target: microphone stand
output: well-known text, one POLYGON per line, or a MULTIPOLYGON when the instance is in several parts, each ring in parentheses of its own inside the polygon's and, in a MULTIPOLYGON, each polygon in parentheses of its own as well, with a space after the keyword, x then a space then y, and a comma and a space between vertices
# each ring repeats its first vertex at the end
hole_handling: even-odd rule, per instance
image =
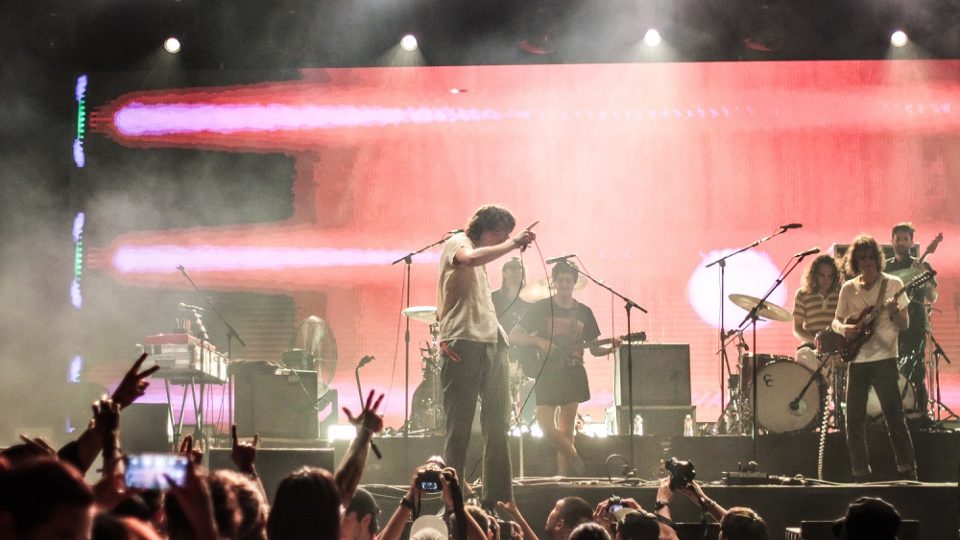
MULTIPOLYGON (((228 406, 230 425, 234 425, 234 414, 235 374, 232 365, 233 360, 232 351, 232 340, 235 338, 243 348, 247 346, 245 342, 235 329, 227 320, 216 306, 213 301, 212 297, 207 296, 205 300, 208 306, 216 315, 227 329, 227 350, 229 379, 228 388, 229 402, 228 406)), ((180 271, 196 292, 202 293, 201 289, 195 283, 187 272, 184 266, 181 265, 176 268, 180 271)))
POLYGON ((808 255, 802 255, 789 262, 785 271, 781 273, 770 288, 753 308, 749 312, 737 327, 742 332, 748 322, 751 327, 754 359, 751 365, 752 394, 751 399, 751 432, 753 461, 757 461, 757 367, 758 359, 756 325, 760 309, 766 306, 766 302, 769 297, 782 283, 785 279, 803 260, 808 255))
POLYGON ((935 338, 931 330, 928 334, 935 347, 933 353, 934 357, 934 361, 933 365, 934 369, 935 396, 936 416, 936 421, 943 421, 943 411, 946 410, 949 415, 945 418, 947 420, 960 418, 960 417, 942 402, 941 397, 940 374, 940 359, 943 358, 949 364, 953 364, 947 355, 935 338))
MULTIPOLYGON (((725 389, 727 375, 731 373, 726 347, 728 335, 725 328, 725 320, 724 311, 726 299, 725 290, 725 274, 726 260, 755 247, 777 236, 786 232, 789 228, 781 226, 778 231, 711 262, 707 264, 705 268, 717 265, 720 271, 720 322, 719 326, 720 356, 720 366, 721 370, 720 381, 721 412, 718 423, 727 415, 725 389)), ((742 380, 740 385, 742 389, 742 380)))
MULTIPOLYGON (((632 464, 635 460, 634 451, 634 424, 633 420, 634 416, 633 390, 632 377, 633 372, 632 351, 632 343, 628 343, 627 350, 628 394, 628 414, 630 463, 632 464)), ((644 313, 649 313, 646 309, 607 285, 580 269, 579 273, 584 276, 598 286, 624 301, 624 308, 626 313, 627 325, 627 335, 632 336, 632 309, 635 308, 644 313)))
MULTIPOLYGON (((405 316, 405 381, 404 404, 404 412, 403 435, 405 438, 409 436, 410 410, 410 396, 409 392, 410 384, 410 318, 405 316)), ((412 258, 416 255, 443 243, 447 241, 451 235, 448 234, 439 240, 407 254, 391 263, 392 266, 403 261, 405 265, 404 286, 406 290, 405 309, 410 307, 410 290, 412 258)), ((364 401, 361 395, 361 403, 364 401)))

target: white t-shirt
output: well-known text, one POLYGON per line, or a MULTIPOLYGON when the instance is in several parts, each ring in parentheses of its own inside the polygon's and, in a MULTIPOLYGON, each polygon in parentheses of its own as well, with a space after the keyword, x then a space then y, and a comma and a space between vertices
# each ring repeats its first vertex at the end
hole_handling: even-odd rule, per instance
POLYGON ((445 244, 440 263, 440 274, 438 286, 438 303, 439 337, 440 341, 449 341, 459 339, 485 343, 496 343, 498 339, 499 324, 497 319, 486 272, 484 266, 472 267, 453 263, 456 254, 461 248, 472 247, 472 243, 465 233, 459 233, 452 236, 445 244))
MULTIPOLYGON (((881 277, 870 289, 866 290, 859 284, 859 276, 847 281, 841 287, 836 314, 836 318, 842 322, 852 316, 859 316, 867 307, 877 306, 882 280, 888 280, 884 294, 884 301, 892 296, 903 287, 903 283, 898 277, 882 272, 881 277)), ((873 335, 865 342, 854 361, 859 363, 876 361, 898 356, 898 338, 900 330, 896 327, 887 311, 881 305, 877 314, 873 335)), ((906 294, 899 296, 898 303, 899 310, 905 308, 909 302, 906 294)))

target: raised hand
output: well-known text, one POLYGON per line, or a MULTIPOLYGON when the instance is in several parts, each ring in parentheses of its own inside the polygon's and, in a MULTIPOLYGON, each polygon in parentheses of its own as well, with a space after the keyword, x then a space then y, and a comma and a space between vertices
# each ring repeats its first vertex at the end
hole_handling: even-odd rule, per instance
POLYGON ((136 360, 132 366, 126 373, 114 391, 111 397, 112 401, 118 404, 120 409, 127 407, 144 394, 149 382, 145 380, 158 370, 160 366, 153 366, 142 372, 139 371, 141 366, 149 354, 145 352, 136 360))
POLYGON ((353 416, 350 410, 345 407, 341 408, 350 422, 359 428, 368 430, 372 433, 379 433, 383 428, 383 417, 377 412, 385 396, 382 392, 374 402, 375 390, 370 390, 362 411, 357 417, 353 416))
POLYGON ((168 494, 176 499, 192 527, 194 532, 194 537, 198 540, 217 540, 217 534, 213 511, 212 500, 209 486, 204 477, 197 470, 199 466, 191 461, 188 461, 185 478, 183 486, 178 486, 173 479, 165 475, 168 486, 168 494))
POLYGON ((119 404, 110 399, 102 399, 92 403, 93 419, 94 427, 101 438, 103 440, 116 434, 119 429, 120 409, 119 404))
POLYGON ((200 441, 196 441, 196 445, 195 447, 193 436, 189 434, 182 439, 179 449, 179 454, 187 457, 190 462, 197 466, 202 465, 203 453, 203 449, 200 441))
POLYGON ((41 437, 30 438, 24 434, 20 434, 19 437, 26 445, 30 450, 33 455, 40 457, 54 457, 57 455, 56 451, 46 440, 41 437))
POLYGON ((231 426, 232 445, 230 457, 233 461, 240 471, 249 474, 256 474, 255 466, 257 450, 256 448, 259 441, 259 434, 255 434, 251 442, 241 442, 238 437, 236 424, 231 426))

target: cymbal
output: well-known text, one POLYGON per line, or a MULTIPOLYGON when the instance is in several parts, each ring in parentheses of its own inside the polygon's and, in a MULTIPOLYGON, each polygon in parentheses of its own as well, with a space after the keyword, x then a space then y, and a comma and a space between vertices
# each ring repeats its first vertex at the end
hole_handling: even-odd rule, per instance
MULTIPOLYGON (((758 316, 765 319, 783 322, 787 322, 793 320, 791 313, 779 306, 766 300, 758 311, 758 316)), ((760 304, 760 299, 752 296, 740 294, 730 294, 728 297, 733 303, 745 310, 749 311, 760 304)))
MULTIPOLYGON (((520 291, 519 296, 521 300, 531 303, 545 299, 551 296, 551 286, 548 285, 548 278, 541 278, 535 282, 527 285, 520 291)), ((578 280, 574 287, 574 291, 579 291, 585 288, 589 282, 582 274, 578 276, 578 280)))
POLYGON ((436 315, 437 309, 435 306, 413 306, 403 310, 401 313, 411 319, 430 324, 436 323, 437 319, 436 315))

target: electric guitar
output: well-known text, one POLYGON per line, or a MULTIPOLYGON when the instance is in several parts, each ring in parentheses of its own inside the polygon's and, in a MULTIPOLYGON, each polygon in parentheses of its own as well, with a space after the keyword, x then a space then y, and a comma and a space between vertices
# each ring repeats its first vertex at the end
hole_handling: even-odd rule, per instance
POLYGON ((919 275, 923 272, 924 269, 923 264, 927 256, 934 253, 943 239, 943 233, 941 232, 936 236, 926 248, 923 254, 915 261, 911 267, 889 272, 894 275, 895 275, 905 282, 906 282, 919 275))
MULTIPOLYGON (((545 363, 554 362, 560 362, 570 358, 575 351, 580 351, 598 346, 603 346, 613 343, 616 338, 602 338, 579 344, 565 345, 558 344, 555 340, 547 358, 544 352, 537 349, 539 353, 521 359, 521 368, 525 376, 532 378, 538 378, 545 363)), ((618 337, 625 343, 637 342, 646 340, 646 332, 635 332, 618 337)))
MULTIPOLYGON (((841 336, 840 355, 844 362, 849 362, 855 359, 862 347, 872 336, 876 326, 877 318, 883 310, 874 305, 866 307, 859 315, 849 317, 845 320, 845 324, 857 324, 862 328, 857 335, 846 339, 841 336)), ((890 301, 898 299, 903 294, 924 284, 935 276, 936 272, 929 270, 918 275, 912 279, 902 288, 884 302, 881 306, 890 301)))

